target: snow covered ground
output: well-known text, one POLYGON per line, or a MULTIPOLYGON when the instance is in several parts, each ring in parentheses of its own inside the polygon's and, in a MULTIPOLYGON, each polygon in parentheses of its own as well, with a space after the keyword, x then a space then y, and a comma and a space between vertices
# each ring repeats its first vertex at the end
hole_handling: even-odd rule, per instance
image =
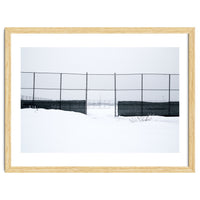
POLYGON ((175 153, 179 152, 179 117, 162 117, 158 116, 142 117, 114 117, 114 109, 96 109, 88 109, 88 115, 75 112, 57 110, 33 109, 21 109, 21 151, 29 153, 62 153, 60 152, 69 153, 175 153))

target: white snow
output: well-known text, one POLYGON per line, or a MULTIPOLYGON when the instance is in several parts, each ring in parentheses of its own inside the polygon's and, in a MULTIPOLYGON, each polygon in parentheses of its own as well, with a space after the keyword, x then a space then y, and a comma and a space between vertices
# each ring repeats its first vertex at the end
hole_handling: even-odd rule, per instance
POLYGON ((114 113, 114 109, 88 109, 88 115, 75 112, 57 110, 33 109, 21 109, 21 151, 25 153, 103 153, 175 153, 179 152, 179 117, 162 117, 158 116, 142 117, 113 117, 114 113))

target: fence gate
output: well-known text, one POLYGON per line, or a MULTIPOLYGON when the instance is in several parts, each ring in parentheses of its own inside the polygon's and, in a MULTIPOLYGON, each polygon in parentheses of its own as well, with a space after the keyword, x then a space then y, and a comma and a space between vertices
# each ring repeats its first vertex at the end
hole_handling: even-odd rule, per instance
POLYGON ((114 116, 115 110, 115 101, 114 94, 115 96, 114 78, 114 74, 89 74, 88 77, 88 98, 87 102, 88 114, 105 116, 109 115, 114 116))

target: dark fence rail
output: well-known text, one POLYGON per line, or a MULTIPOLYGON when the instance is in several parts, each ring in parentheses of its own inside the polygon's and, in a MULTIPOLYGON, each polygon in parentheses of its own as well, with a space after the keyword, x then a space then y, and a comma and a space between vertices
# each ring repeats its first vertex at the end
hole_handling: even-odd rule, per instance
POLYGON ((112 74, 99 74, 77 73, 64 73, 42 72, 22 72, 22 82, 21 89, 22 93, 21 104, 21 108, 25 108, 32 107, 50 109, 57 109, 80 112, 87 114, 88 100, 88 94, 95 92, 111 92, 112 94, 114 109, 114 116, 142 116, 151 115, 174 116, 179 116, 179 74, 167 74, 145 73, 119 74, 114 73, 112 74))

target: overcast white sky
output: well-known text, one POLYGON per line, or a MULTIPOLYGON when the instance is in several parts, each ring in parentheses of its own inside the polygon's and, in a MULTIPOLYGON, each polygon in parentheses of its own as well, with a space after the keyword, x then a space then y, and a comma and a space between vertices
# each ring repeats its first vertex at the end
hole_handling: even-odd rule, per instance
POLYGON ((56 48, 26 47, 21 49, 21 63, 22 71, 43 72, 69 72, 86 73, 84 72, 93 73, 141 73, 179 73, 179 48, 172 47, 162 48, 158 47, 136 48, 130 48, 122 47, 116 48, 110 47, 103 48, 99 47, 93 48, 83 48, 85 47, 77 48, 78 47, 56 48))

